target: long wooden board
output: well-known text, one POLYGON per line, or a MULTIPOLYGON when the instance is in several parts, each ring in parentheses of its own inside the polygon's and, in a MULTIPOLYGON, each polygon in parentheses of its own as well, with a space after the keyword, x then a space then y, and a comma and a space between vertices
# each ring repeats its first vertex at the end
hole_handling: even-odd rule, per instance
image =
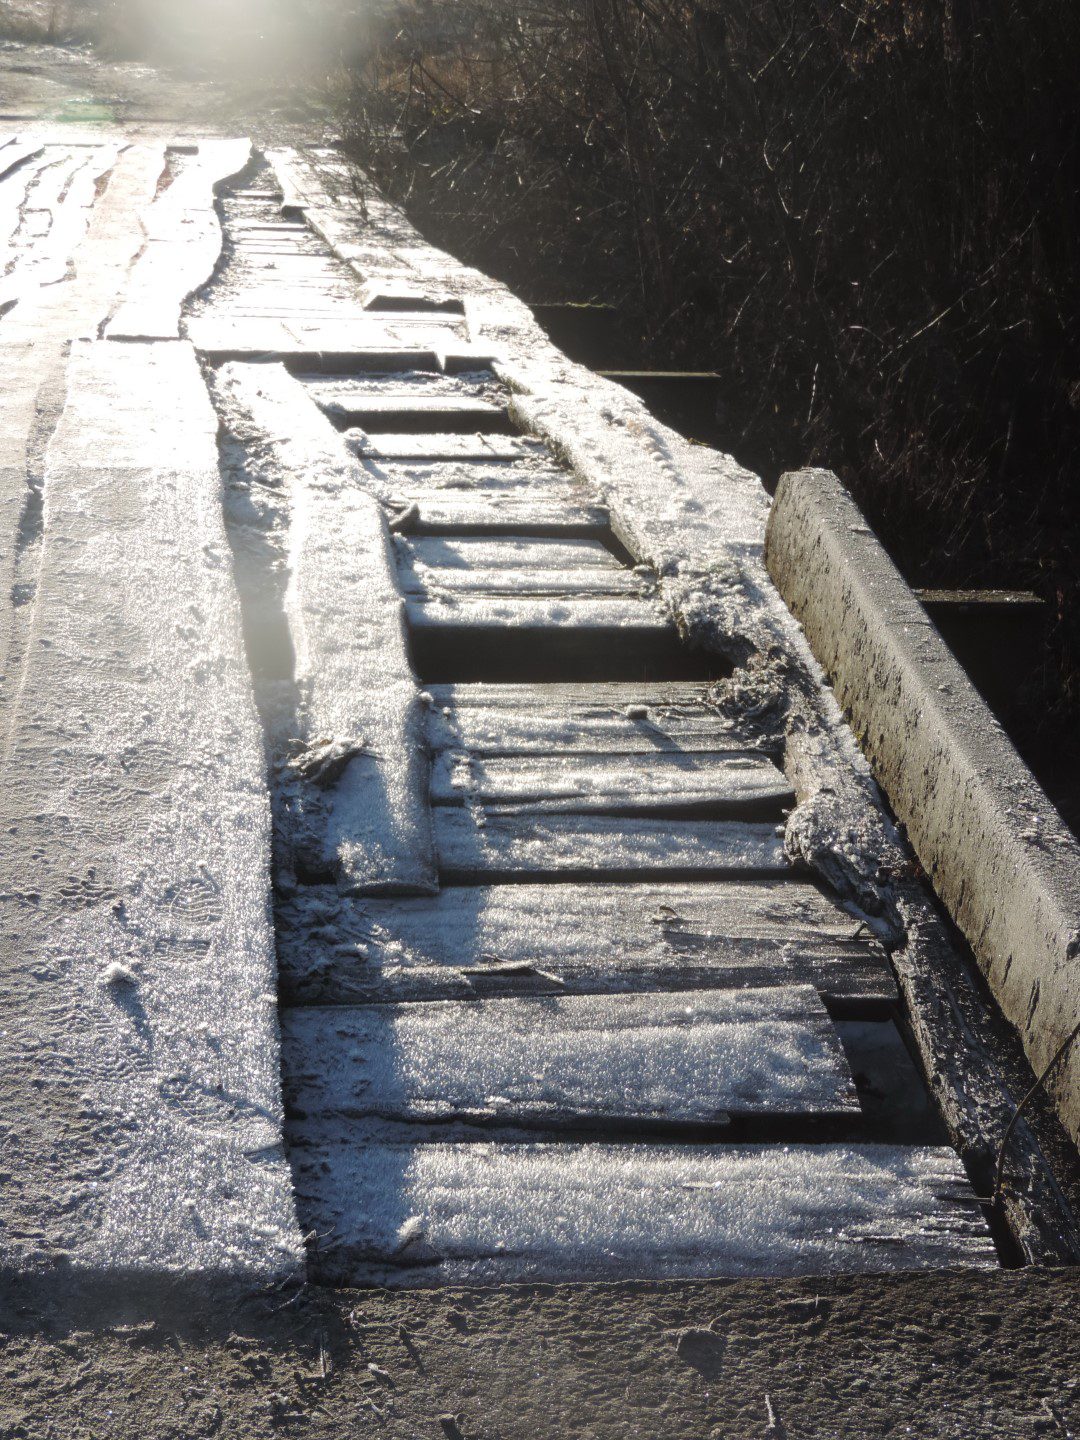
POLYGON ((214 186, 247 165, 251 148, 248 140, 201 140, 196 156, 181 158, 171 184, 160 191, 141 219, 148 240, 129 277, 119 306, 105 328, 106 339, 129 339, 176 338, 179 334, 182 301, 211 276, 221 248, 221 229, 214 208, 214 186))
POLYGON ((447 487, 430 487, 418 480, 411 483, 404 476, 392 476, 395 513, 408 512, 406 534, 429 536, 473 535, 584 538, 600 538, 610 533, 609 513, 604 506, 587 503, 569 493, 562 495, 543 492, 536 496, 514 494, 501 487, 460 490, 447 487))
POLYGON ((404 563, 421 570, 443 572, 451 570, 491 572, 500 569, 518 570, 534 566, 543 570, 568 570, 577 573, 591 569, 622 571, 623 567, 610 549, 595 540, 526 539, 519 537, 496 539, 475 536, 455 538, 400 538, 398 548, 404 563))
POLYGON ((0 858, 5 892, 0 911, 0 1118, 6 1175, 0 1196, 0 1270, 33 1276, 51 1272, 69 1296, 81 1280, 118 1279, 134 1293, 187 1278, 216 1288, 245 1276, 252 1285, 283 1281, 303 1263, 281 1133, 276 1026, 269 999, 275 972, 270 906, 270 823, 261 735, 250 686, 223 518, 215 420, 192 349, 184 343, 139 347, 100 343, 73 345, 64 410, 47 452, 40 572, 0 786, 0 858))
POLYGON ((774 824, 701 820, 665 820, 570 814, 521 814, 479 813, 457 807, 434 807, 433 820, 440 875, 447 884, 570 877, 621 880, 699 875, 788 874, 791 870, 774 824))
POLYGON ((292 1159, 302 1223, 313 1239, 312 1270, 322 1283, 397 1286, 597 1279, 784 1275, 895 1271, 959 1265, 992 1268, 997 1264, 992 1241, 955 1153, 948 1149, 866 1145, 682 1147, 667 1145, 502 1144, 498 1143, 399 1145, 334 1141, 320 1127, 293 1126, 292 1159))
POLYGON ((778 819, 781 807, 795 804, 795 794, 780 770, 767 758, 751 752, 730 751, 680 753, 662 750, 650 755, 552 752, 524 756, 475 757, 465 753, 444 751, 437 757, 432 770, 431 797, 435 804, 515 806, 533 813, 589 813, 627 816, 657 814, 778 819))
POLYGON ((512 568, 505 566, 490 570, 429 567, 413 563, 399 554, 401 585, 407 595, 433 600, 449 597, 455 606, 474 597, 480 598, 505 596, 517 598, 550 596, 559 599, 570 595, 578 608, 585 597, 602 600, 630 597, 649 598, 654 589, 645 578, 628 569, 605 569, 591 567, 578 571, 560 569, 512 568))
POLYGON ((474 462, 511 461, 543 457, 546 453, 542 443, 513 435, 487 434, 473 430, 464 434, 436 429, 423 433, 384 431, 372 434, 363 429, 352 429, 345 432, 346 441, 360 457, 402 462, 413 461, 434 464, 441 462, 474 462))
POLYGON ((575 633, 594 636, 599 646, 614 637, 630 642, 642 639, 678 644, 677 628, 666 609, 658 602, 645 596, 605 597, 571 589, 574 577, 570 577, 563 591, 540 596, 516 595, 510 588, 492 593, 466 593, 433 597, 407 596, 406 605, 409 622, 417 630, 499 630, 508 645, 514 642, 513 631, 575 633))
POLYGON ((466 1120, 549 1126, 607 1124, 724 1125, 733 1116, 858 1115, 860 1106, 840 1042, 816 991, 806 985, 752 990, 627 994, 285 1010, 281 1016, 286 1107, 295 1116, 374 1116, 390 1120, 466 1120))
POLYGON ((428 740, 434 751, 463 750, 478 756, 542 755, 562 753, 650 755, 659 752, 687 753, 747 748, 748 741, 737 719, 730 719, 710 703, 708 687, 701 682, 626 683, 523 685, 429 685, 432 702, 428 715, 428 740))
POLYGON ((238 423, 274 460, 292 500, 289 539, 290 581, 285 603, 295 656, 295 677, 304 694, 304 739, 310 764, 292 767, 301 785, 306 770, 314 776, 307 789, 316 811, 324 814, 325 858, 343 888, 367 893, 434 889, 437 884, 427 799, 429 763, 423 741, 423 708, 407 654, 400 595, 385 517, 376 501, 361 488, 362 477, 330 424, 283 367, 230 365, 221 373, 221 388, 238 423))
POLYGON ((278 955, 283 993, 290 1004, 331 1004, 539 991, 574 993, 617 990, 812 984, 831 1005, 875 1009, 895 1002, 897 991, 887 959, 872 935, 815 887, 790 878, 701 883, 578 884, 449 887, 434 896, 358 901, 327 887, 304 887, 278 906, 278 955))

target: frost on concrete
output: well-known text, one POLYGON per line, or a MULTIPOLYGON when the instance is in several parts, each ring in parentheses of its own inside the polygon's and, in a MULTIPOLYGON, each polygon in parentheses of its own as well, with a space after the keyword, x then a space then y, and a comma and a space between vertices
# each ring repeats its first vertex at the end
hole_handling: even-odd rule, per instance
POLYGON ((76 344, 69 367, 67 403, 47 454, 41 571, 0 778, 0 1003, 2 1007, 0 1252, 3 1276, 21 1290, 34 1275, 125 1287, 133 1297, 154 1284, 277 1284, 303 1265, 282 1141, 273 941, 269 917, 269 817, 258 728, 244 659, 222 511, 212 415, 191 349, 182 343, 138 347, 106 343, 76 344))
POLYGON ((485 1119, 510 1124, 569 1124, 591 1122, 725 1123, 732 1114, 858 1114, 859 1104, 839 1040, 817 992, 810 986, 779 986, 763 989, 585 996, 286 1010, 282 1021, 286 1103, 292 1113, 313 1116, 339 1114, 415 1120, 485 1119))
POLYGON ((310 1145, 297 1127, 292 1151, 301 1214, 316 1239, 312 1264, 321 1279, 335 1283, 405 1285, 597 1279, 816 1274, 909 1270, 955 1265, 996 1267, 995 1250, 959 1163, 951 1150, 889 1146, 684 1146, 461 1143, 383 1144, 344 1132, 335 1141, 313 1126, 310 1145))
POLYGON ((364 473, 304 391, 280 366, 227 365, 218 377, 217 394, 224 420, 245 445, 258 452, 263 470, 274 471, 287 495, 285 619, 290 637, 299 706, 294 750, 276 769, 281 803, 294 814, 294 845, 308 878, 333 873, 342 889, 357 892, 430 891, 438 887, 427 797, 429 764, 423 733, 423 708, 408 658, 404 613, 385 515, 364 484, 364 473))

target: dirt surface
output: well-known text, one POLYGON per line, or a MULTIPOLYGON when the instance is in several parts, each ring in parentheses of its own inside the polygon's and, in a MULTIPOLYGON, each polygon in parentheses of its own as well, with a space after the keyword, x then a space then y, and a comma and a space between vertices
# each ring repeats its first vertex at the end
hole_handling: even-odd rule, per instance
POLYGON ((947 1437, 958 1440, 1080 1435, 1080 1276, 1030 1271, 984 1275, 948 1273, 825 1280, 451 1290, 409 1294, 310 1291, 269 1314, 235 1314, 219 1332, 184 1331, 150 1323, 112 1329, 69 1328, 56 1316, 43 1332, 31 1317, 8 1314, 0 1339, 0 1438, 95 1440, 107 1436, 191 1440, 201 1436, 422 1437, 474 1440, 636 1437, 700 1440, 710 1437, 947 1437))
POLYGON ((28 44, 0 40, 0 127, 7 131, 33 126, 36 133, 75 126, 97 130, 122 128, 137 134, 165 127, 174 132, 247 134, 258 144, 283 143, 292 138, 313 142, 326 138, 328 104, 316 79, 289 86, 278 77, 248 72, 228 81, 210 76, 201 66, 165 71, 132 61, 112 61, 99 58, 87 47, 28 44))

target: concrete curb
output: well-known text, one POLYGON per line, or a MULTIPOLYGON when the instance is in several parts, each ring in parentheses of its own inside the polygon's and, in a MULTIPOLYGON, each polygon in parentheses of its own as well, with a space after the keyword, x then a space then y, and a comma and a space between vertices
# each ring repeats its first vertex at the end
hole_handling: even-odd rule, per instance
MULTIPOLYGON (((1006 1017, 1017 1028, 1036 1074, 1042 1072, 1080 1019, 1080 849, 834 474, 821 470, 803 470, 782 476, 768 525, 765 556, 770 575, 803 628, 838 697, 937 892, 970 944, 1006 1017)), ((1080 1143, 1080 1041, 1063 1056, 1046 1083, 1073 1140, 1080 1143)))

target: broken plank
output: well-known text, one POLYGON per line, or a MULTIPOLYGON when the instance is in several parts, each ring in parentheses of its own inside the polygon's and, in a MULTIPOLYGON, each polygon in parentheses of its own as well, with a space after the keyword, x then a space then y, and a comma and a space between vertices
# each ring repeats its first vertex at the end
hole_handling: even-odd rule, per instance
POLYGON ((614 880, 730 874, 790 874, 790 865, 774 824, 730 821, 671 820, 568 814, 503 814, 492 811, 479 813, 454 807, 435 807, 433 820, 440 875, 445 882, 462 884, 569 877, 614 880))
POLYGON ((148 240, 128 278, 119 306, 104 330, 110 340, 172 338, 179 336, 181 308, 185 299, 212 275, 222 244, 220 225, 214 207, 214 186, 247 166, 251 148, 248 140, 201 140, 196 156, 171 157, 171 183, 161 189, 141 220, 148 240))
POLYGON ((345 890, 367 893, 434 889, 437 883, 427 798, 429 764, 423 741, 423 709, 407 652, 402 605, 385 517, 377 502, 361 488, 364 478, 327 420, 283 367, 230 365, 220 373, 219 386, 231 423, 270 457, 290 495, 289 582, 285 604, 295 655, 295 679, 303 695, 303 753, 281 772, 281 784, 297 790, 296 807, 322 818, 323 858, 345 890))
POLYGON ((44 515, 36 591, 0 784, 0 845, 5 895, 0 911, 0 1037, 5 1179, 0 1205, 0 1270, 24 1289, 32 1279, 69 1299, 81 1285, 178 1298, 178 1285, 245 1288, 286 1281, 304 1265, 282 1142, 270 900, 270 824, 261 736, 245 660, 223 513, 214 416, 192 350, 184 343, 141 347, 75 342, 67 372, 65 405, 45 456, 44 515))
POLYGON ((540 1144, 336 1144, 316 1127, 293 1126, 292 1158, 302 1222, 313 1238, 312 1269, 320 1283, 401 1286, 444 1284, 787 1275, 896 1271, 957 1265, 994 1268, 995 1249, 958 1159, 949 1149, 865 1145, 719 1146, 540 1144))
POLYGON ((433 751, 464 750, 476 756, 563 754, 571 752, 646 755, 667 750, 678 753, 748 748, 739 720, 728 717, 710 702, 708 687, 701 683, 672 681, 652 684, 640 682, 575 685, 552 684, 518 685, 431 685, 427 729, 433 751))
POLYGON ((839 1038, 815 990, 805 985, 754 990, 602 995, 372 1006, 286 1009, 281 1016, 286 1108, 295 1117, 344 1116, 427 1121, 497 1121, 509 1125, 576 1126, 595 1124, 725 1125, 732 1116, 857 1116, 861 1109, 839 1038))
POLYGON ((540 991, 575 993, 617 990, 812 984, 833 1007, 875 1010, 895 1002, 897 991, 887 959, 876 938, 815 887, 788 877, 780 879, 729 879, 717 884, 644 881, 636 885, 587 884, 450 887, 434 896, 362 901, 342 896, 328 886, 302 887, 278 904, 278 952, 282 989, 290 1004, 331 1004, 540 991))
POLYGON ((432 768, 431 799, 437 805, 508 806, 534 813, 590 813, 627 816, 655 814, 777 819, 782 807, 795 804, 795 794, 781 771, 767 757, 747 751, 655 752, 651 755, 566 753, 554 751, 523 756, 475 757, 466 753, 442 751, 432 768))

